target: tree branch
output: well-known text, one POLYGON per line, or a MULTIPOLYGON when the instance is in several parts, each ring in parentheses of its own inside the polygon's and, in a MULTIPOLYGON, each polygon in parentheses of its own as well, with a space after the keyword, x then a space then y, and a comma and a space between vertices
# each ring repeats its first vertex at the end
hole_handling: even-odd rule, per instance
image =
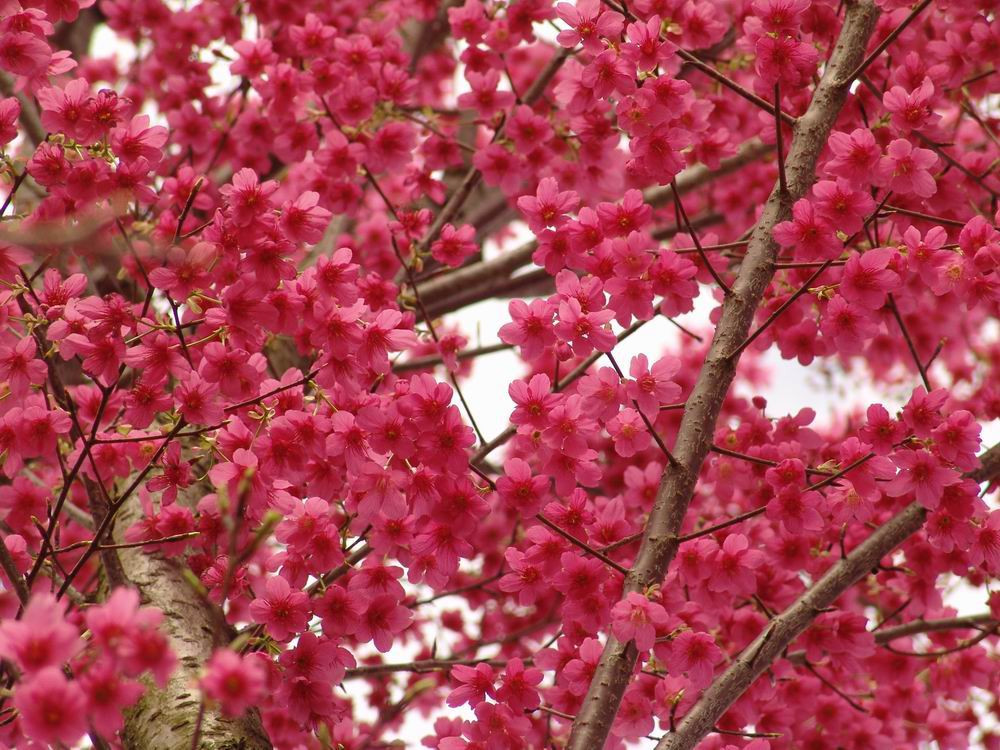
MULTIPOLYGON (((375 676, 400 672, 421 673, 440 671, 448 671, 455 666, 473 666, 484 664, 495 667, 502 667, 507 665, 507 659, 475 658, 468 659, 428 659, 402 663, 388 663, 363 665, 347 670, 344 679, 375 676)), ((531 662, 530 658, 523 660, 526 664, 531 662)))
MULTIPOLYGON (((443 358, 439 355, 430 355, 396 363, 392 367, 392 372, 397 374, 433 368, 444 364, 443 358)), ((456 353, 457 361, 463 361, 498 352, 513 349, 512 345, 501 342, 471 349, 465 349, 456 353)))
MULTIPOLYGON (((815 164, 849 91, 845 75, 861 62, 879 12, 871 0, 849 5, 841 35, 807 111, 797 121, 786 163, 787 195, 776 184, 755 227, 732 294, 725 300, 716 333, 687 404, 673 453, 681 464, 679 468, 667 467, 647 523, 638 556, 625 585, 625 592, 637 591, 661 581, 679 546, 678 536, 703 462, 710 448, 716 420, 735 373, 739 357, 727 356, 746 338, 757 308, 773 275, 778 246, 771 236, 773 227, 790 216, 790 205, 805 194, 815 178, 815 164)), ((567 749, 603 748, 638 656, 633 642, 622 643, 610 635, 575 722, 567 749)), ((714 725, 714 720, 704 727, 699 724, 698 740, 714 725)))
MULTIPOLYGON (((927 515, 925 509, 915 501, 880 527, 849 554, 834 565, 786 611, 771 620, 767 627, 713 683, 679 724, 675 732, 664 736, 655 750, 685 750, 695 747, 724 713, 774 661, 781 656, 789 644, 810 626, 814 619, 842 594, 876 566, 883 557, 921 528, 927 515)), ((991 481, 1000 475, 1000 443, 980 456, 980 468, 964 475, 980 483, 991 481)), ((884 630, 875 635, 877 640, 884 642, 906 635, 929 630, 928 623, 921 621, 884 630)))
MULTIPOLYGON (((461 183, 448 199, 419 244, 419 249, 426 252, 441 230, 460 210, 483 175, 475 166, 469 168, 461 183)), ((530 105, 540 97, 570 54, 570 49, 555 50, 547 65, 524 94, 523 102, 530 105)), ((502 133, 506 121, 497 129, 494 139, 502 133)))
MULTIPOLYGON (((459 309, 462 305, 490 297, 502 292, 515 280, 510 277, 517 270, 531 263, 533 254, 537 248, 537 242, 530 241, 491 260, 478 262, 417 283, 420 296, 430 315, 439 315, 459 309)), ((736 155, 722 160, 717 170, 703 165, 694 166, 681 172, 676 178, 677 194, 683 195, 762 158, 773 151, 773 147, 754 139, 743 143, 736 155)), ((645 190, 644 201, 655 207, 661 205, 674 198, 673 186, 657 187, 645 190)), ((694 226, 699 223, 697 217, 691 221, 694 226)))
POLYGON ((29 594, 24 577, 17 569, 10 552, 1 539, 0 541, 0 566, 7 577, 22 606, 27 606, 29 594))
MULTIPOLYGON (((182 566, 158 553, 151 554, 141 547, 119 546, 117 552, 130 582, 138 588, 144 602, 163 610, 164 621, 161 627, 178 659, 178 667, 164 688, 150 687, 137 704, 127 712, 123 740, 125 748, 162 748, 166 750, 190 750, 196 731, 199 736, 198 748, 242 748, 246 750, 270 750, 271 744, 262 726, 259 714, 255 709, 240 718, 231 719, 224 717, 218 708, 205 706, 199 721, 202 704, 194 687, 202 669, 215 648, 227 645, 217 625, 218 611, 211 608, 186 579, 182 566)), ((121 509, 114 530, 115 543, 125 545, 124 530, 144 516, 138 497, 134 495, 121 509)))
POLYGON ((873 50, 871 54, 852 71, 849 77, 850 82, 854 80, 864 72, 895 40, 924 9, 930 4, 931 0, 922 0, 901 23, 873 50))
POLYGON ((953 630, 969 630, 985 628, 995 625, 997 621, 987 612, 976 615, 935 620, 915 620, 895 627, 883 629, 875 634, 875 640, 878 645, 884 645, 894 640, 912 635, 953 630))

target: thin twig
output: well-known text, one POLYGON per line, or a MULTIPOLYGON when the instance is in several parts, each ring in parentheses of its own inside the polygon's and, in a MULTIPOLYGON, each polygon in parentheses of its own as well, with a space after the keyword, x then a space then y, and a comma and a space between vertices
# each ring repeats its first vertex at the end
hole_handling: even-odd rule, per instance
POLYGON ((722 522, 690 533, 679 537, 678 542, 683 543, 712 534, 718 531, 753 518, 762 514, 766 511, 767 507, 763 506, 746 512, 722 522))
POLYGON ((438 593, 425 599, 416 601, 409 605, 411 609, 425 605, 446 597, 455 596, 478 590, 489 584, 498 580, 505 574, 502 570, 495 574, 464 586, 438 593))
POLYGON ((834 263, 833 259, 826 261, 783 303, 750 335, 728 356, 732 358, 736 358, 776 321, 798 298, 812 287, 813 283, 834 263))
POLYGON ((563 529, 540 513, 534 517, 544 525, 558 534, 576 546, 595 557, 625 577, 628 573, 628 570, 602 553, 563 529))
POLYGON ((862 465, 876 456, 875 452, 869 452, 856 459, 844 467, 836 471, 825 478, 806 488, 805 492, 815 491, 834 483, 840 478, 846 474, 862 465))
POLYGON ((967 222, 959 220, 950 219, 892 205, 885 205, 878 213, 893 213, 907 216, 939 224, 964 228, 967 222))
POLYGON ((712 731, 719 734, 731 736, 737 736, 745 738, 778 738, 784 735, 780 733, 772 732, 748 732, 736 730, 729 730, 718 727, 714 727, 712 731))
POLYGON ((886 628, 875 634, 876 644, 881 645, 897 639, 913 635, 926 633, 960 629, 977 629, 993 625, 996 621, 989 612, 976 615, 932 620, 916 620, 889 628, 886 628))
MULTIPOLYGON (((697 69, 731 90, 741 97, 770 114, 774 112, 773 105, 755 94, 736 83, 710 65, 704 62, 686 50, 678 49, 676 54, 697 69)), ((781 120, 794 127, 798 119, 786 113, 781 112, 781 120)))
POLYGON ((22 606, 26 606, 28 601, 29 592, 25 582, 24 576, 18 571, 10 552, 3 540, 0 540, 0 565, 11 584, 22 606))
POLYGON ((671 183, 674 188, 674 195, 675 205, 691 238, 695 245, 703 262, 707 267, 714 280, 723 290, 728 297, 732 291, 721 277, 710 261, 707 255, 702 248, 696 232, 692 226, 676 186, 676 179, 671 183))
POLYGON ((853 708, 858 711, 864 713, 868 713, 867 709, 862 706, 820 673, 811 663, 805 661, 803 666, 809 671, 826 686, 840 697, 853 708))
MULTIPOLYGON (((677 465, 677 461, 668 449, 652 423, 642 410, 637 400, 632 399, 635 410, 639 415, 649 433, 670 464, 677 465)), ((607 352, 606 355, 620 379, 624 381, 626 378, 621 368, 614 357, 612 352, 607 352)))
MULTIPOLYGON (((389 663, 359 666, 346 671, 345 679, 364 677, 400 672, 423 673, 439 671, 449 671, 455 666, 475 666, 481 664, 486 664, 490 666, 501 667, 507 664, 507 659, 479 658, 475 659, 429 659, 400 663, 389 663)), ((531 658, 521 660, 527 664, 531 662, 531 658)))
MULTIPOLYGON (((443 358, 439 355, 431 355, 397 363, 392 366, 392 371, 397 374, 433 368, 444 364, 443 358)), ((471 349, 466 349, 456 353, 456 359, 462 361, 490 354, 512 349, 513 345, 502 343, 497 343, 471 349)))
POLYGON ((8 194, 0 210, 0 217, 1 219, 13 200, 18 190, 28 175, 28 171, 26 167, 21 173, 17 175, 9 193, 8 194))
POLYGON ((990 627, 981 631, 978 635, 970 639, 964 640, 952 647, 935 651, 923 652, 908 651, 895 648, 886 644, 882 647, 892 652, 901 655, 920 658, 928 658, 935 659, 947 655, 969 649, 977 645, 988 637, 995 635, 1000 627, 1000 623, 995 623, 990 627))
POLYGON ((893 295, 889 292, 887 305, 898 325, 902 333, 908 349, 917 368, 924 386, 928 393, 932 390, 927 371, 916 349, 915 345, 906 325, 902 318, 897 306, 893 295))
MULTIPOLYGON (((739 452, 724 448, 714 443, 709 450, 718 454, 763 466, 772 467, 778 466, 779 462, 768 459, 739 452)), ((834 474, 830 470, 806 467, 805 472, 827 476, 834 474)))
POLYGON ((844 83, 849 84, 859 77, 895 40, 917 17, 933 0, 922 0, 908 15, 848 76, 844 83))
MULTIPOLYGON (((199 536, 201 532, 197 531, 191 531, 148 540, 132 542, 99 545, 100 550, 112 550, 136 548, 182 541, 199 536)), ((60 554, 84 547, 93 543, 93 539, 89 540, 82 540, 63 547, 52 550, 52 554, 60 554)))

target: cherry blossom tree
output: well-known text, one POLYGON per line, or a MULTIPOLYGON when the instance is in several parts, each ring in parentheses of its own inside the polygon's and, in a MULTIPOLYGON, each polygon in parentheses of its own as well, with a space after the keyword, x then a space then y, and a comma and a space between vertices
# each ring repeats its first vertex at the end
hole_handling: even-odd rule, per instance
POLYGON ((982 443, 1000 418, 1000 75, 1000 16, 990 0, 383 0, 344 2, 265 0, 0 0, 0 321, 0 746, 232 750, 411 747, 451 750, 583 749, 999 748, 1000 447, 982 443), (782 358, 781 376, 867 384, 836 413, 819 415, 809 402, 779 411, 760 394, 769 363, 782 358), (490 299, 506 306, 503 323, 480 331, 474 306, 490 299), (486 435, 475 416, 500 407, 508 427, 486 435), (478 377, 500 388, 490 404, 466 395, 478 377), (646 326, 661 331, 632 356, 624 342, 646 326), (498 373, 487 357, 515 354, 520 367, 498 373))

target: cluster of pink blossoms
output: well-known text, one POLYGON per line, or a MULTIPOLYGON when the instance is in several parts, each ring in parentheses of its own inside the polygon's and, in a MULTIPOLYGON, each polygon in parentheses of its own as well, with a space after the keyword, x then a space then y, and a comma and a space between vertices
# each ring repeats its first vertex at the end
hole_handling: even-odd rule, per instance
POLYGON ((90 726, 104 736, 113 737, 123 726, 122 710, 133 704, 147 689, 138 678, 149 675, 157 686, 163 687, 176 667, 176 658, 159 628, 164 616, 159 609, 139 606, 139 597, 135 591, 123 588, 115 591, 104 604, 87 609, 82 619, 67 616, 62 605, 50 594, 40 593, 34 595, 18 620, 11 611, 0 626, 0 655, 18 670, 20 678, 13 702, 20 715, 24 734, 39 743, 70 745, 78 741, 90 726), (71 665, 74 679, 68 680, 62 669, 66 663, 71 665), (86 643, 79 637, 81 624, 90 635, 86 643))
POLYGON ((423 746, 445 750, 515 750, 577 744, 607 644, 622 643, 635 658, 611 715, 607 748, 677 733, 714 683, 829 573, 910 508, 921 523, 835 597, 724 711, 699 747, 720 750, 1000 746, 996 704, 969 696, 997 694, 1000 553, 995 464, 980 436, 1000 418, 1000 230, 997 119, 985 106, 998 89, 1000 23, 989 3, 878 1, 879 15, 813 165, 792 158, 848 14, 871 1, 697 0, 322 3, 131 0, 0 0, 0 324, 0 747, 128 747, 138 737, 178 737, 182 747, 224 735, 244 747, 368 749, 406 734, 419 714, 423 746), (769 350, 787 360, 866 378, 887 396, 822 420, 809 408, 782 417, 760 395, 769 350), (524 369, 509 375, 510 426, 498 436, 483 435, 462 386, 496 348, 514 351, 524 369), (691 492, 673 534, 644 532, 688 452, 692 429, 710 456, 685 477, 691 492), (493 296, 511 299, 497 345, 470 346, 476 328, 457 311, 493 296), (615 348, 640 328, 670 321, 683 332, 675 345, 625 359, 615 348), (734 337, 725 320, 755 289, 763 296, 748 334, 734 337), (978 614, 960 619, 946 593, 959 580, 982 593, 978 614), (676 545, 665 575, 635 583, 651 547, 676 545), (771 187, 803 181, 809 184, 765 227, 771 187), (704 377, 736 378, 706 423, 704 377), (702 326, 683 319, 699 300, 719 303, 702 326), (106 58, 94 25, 129 43, 106 58))

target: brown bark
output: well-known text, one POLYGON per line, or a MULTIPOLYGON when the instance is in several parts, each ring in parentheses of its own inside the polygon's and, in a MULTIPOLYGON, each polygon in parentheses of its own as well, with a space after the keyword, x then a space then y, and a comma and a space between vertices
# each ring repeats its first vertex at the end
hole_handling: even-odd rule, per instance
MULTIPOLYGON (((738 356, 733 356, 749 332, 756 310, 773 275, 778 247, 772 237, 773 226, 789 217, 791 204, 807 192, 815 178, 815 164, 847 96, 849 85, 847 74, 861 63, 879 11, 871 0, 854 1, 848 5, 843 29, 806 113, 798 119, 786 164, 787 194, 775 186, 754 229, 738 277, 724 303, 715 336, 687 404, 673 452, 679 465, 666 469, 647 523, 639 554, 626 581, 625 592, 639 591, 661 582, 679 544, 678 535, 692 497, 699 472, 711 446, 713 432, 720 409, 736 371, 738 356)), ((610 636, 574 724, 568 746, 569 750, 592 750, 603 747, 636 664, 637 654, 633 642, 623 643, 610 636)))
POLYGON ((14 82, 12 77, 6 73, 0 73, 0 91, 6 96, 13 96, 17 99, 20 106, 20 114, 19 119, 25 133, 32 144, 36 146, 46 139, 45 128, 41 125, 39 112, 33 100, 20 91, 16 93, 13 88, 14 82))
MULTIPOLYGON (((184 577, 181 567, 157 553, 152 554, 140 547, 119 550, 118 555, 129 582, 138 588, 144 605, 159 607, 166 616, 161 627, 180 663, 165 688, 160 689, 151 684, 136 706, 127 712, 123 740, 124 748, 130 750, 270 750, 271 744, 262 726, 259 714, 254 709, 242 718, 228 719, 214 708, 206 706, 202 717, 198 743, 193 745, 202 697, 196 686, 202 668, 216 647, 225 646, 227 641, 210 606, 184 577)), ((116 543, 121 543, 124 530, 142 516, 137 495, 125 503, 117 516, 114 537, 116 543)))
MULTIPOLYGON (((530 263, 538 242, 532 240, 491 260, 474 263, 416 284, 422 302, 429 315, 436 316, 448 313, 475 302, 495 296, 501 296, 514 289, 523 292, 519 278, 511 275, 530 263)), ((743 144, 735 155, 721 161, 717 170, 699 165, 683 171, 676 179, 678 194, 683 195, 762 158, 773 151, 773 147, 756 140, 750 140, 743 144)), ((652 206, 662 205, 673 198, 673 187, 667 186, 648 189, 643 199, 652 206)))
POLYGON ((98 26, 107 20, 97 3, 80 11, 76 19, 71 22, 61 22, 56 26, 55 33, 51 39, 53 46, 60 50, 69 50, 72 54, 73 58, 79 61, 88 54, 94 33, 98 26))
POLYGON ((878 631, 875 635, 875 643, 883 645, 897 639, 912 635, 946 631, 963 630, 978 630, 995 626, 998 622, 988 612, 975 615, 935 620, 916 620, 894 627, 888 628, 878 631))

